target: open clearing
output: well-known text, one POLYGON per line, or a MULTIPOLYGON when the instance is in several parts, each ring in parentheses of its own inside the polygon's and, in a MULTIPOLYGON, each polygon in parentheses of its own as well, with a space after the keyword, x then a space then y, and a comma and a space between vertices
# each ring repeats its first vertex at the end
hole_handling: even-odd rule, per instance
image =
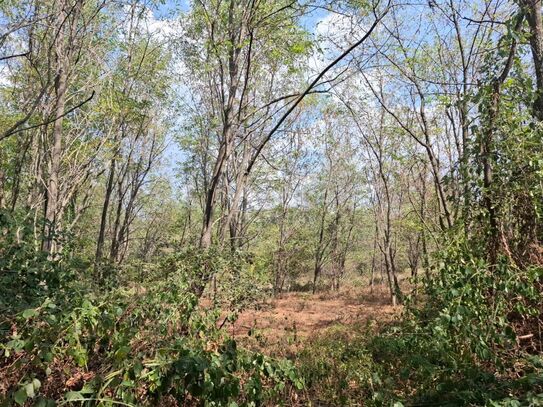
POLYGON ((308 339, 333 326, 344 325, 381 325, 390 321, 401 312, 401 307, 391 307, 387 286, 375 286, 372 293, 369 287, 343 289, 337 292, 315 293, 317 294, 295 292, 283 294, 278 298, 262 303, 255 309, 249 309, 242 312, 236 322, 228 326, 229 333, 246 346, 275 353, 290 349, 302 344, 308 339))

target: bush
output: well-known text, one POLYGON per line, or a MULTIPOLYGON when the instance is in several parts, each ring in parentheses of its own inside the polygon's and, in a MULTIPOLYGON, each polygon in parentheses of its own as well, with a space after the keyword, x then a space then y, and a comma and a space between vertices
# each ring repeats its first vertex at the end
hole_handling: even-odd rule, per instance
POLYGON ((543 303, 541 292, 541 281, 543 270, 539 267, 518 268, 503 257, 496 266, 490 267, 473 247, 467 244, 460 243, 450 247, 441 259, 425 286, 423 306, 419 307, 412 303, 408 304, 402 324, 383 333, 368 344, 374 359, 384 367, 388 376, 394 379, 403 398, 415 403, 438 403, 442 405, 485 405, 494 400, 491 405, 513 405, 503 400, 527 400, 543 390, 543 373, 541 359, 537 355, 541 350, 541 330, 543 303), (533 338, 526 342, 521 338, 533 338))
MULTIPOLYGON (((300 388, 304 385, 290 362, 273 360, 262 355, 241 350, 217 328, 218 309, 200 309, 193 285, 204 264, 215 272, 229 262, 208 253, 186 252, 154 265, 141 264, 120 270, 110 269, 116 275, 98 291, 88 279, 77 279, 80 289, 73 289, 67 274, 57 272, 63 260, 50 261, 45 257, 39 257, 40 264, 48 288, 26 296, 28 308, 12 307, 1 324, 3 333, 0 343, 0 393, 6 405, 25 405, 31 402, 40 406, 59 405, 79 401, 87 405, 148 405, 167 404, 199 405, 203 403, 210 406, 258 405, 267 400, 280 400, 293 388, 300 388), (48 277, 54 275, 59 282, 55 291, 49 287, 48 277)), ((75 275, 92 275, 92 270, 68 270, 75 275)), ((20 268, 16 278, 25 280, 27 270, 20 268)), ((34 259, 34 251, 28 250, 29 258, 34 259)), ((13 284, 3 290, 17 290, 13 284)), ((6 256, 4 261, 15 261, 6 256)))
POLYGON ((297 357, 297 364, 307 384, 307 391, 312 402, 321 403, 332 406, 359 406, 362 399, 366 403, 380 404, 384 397, 384 387, 381 381, 381 367, 372 360, 372 356, 367 347, 367 341, 371 334, 370 330, 357 327, 338 327, 330 329, 320 336, 316 337, 307 344, 297 357))

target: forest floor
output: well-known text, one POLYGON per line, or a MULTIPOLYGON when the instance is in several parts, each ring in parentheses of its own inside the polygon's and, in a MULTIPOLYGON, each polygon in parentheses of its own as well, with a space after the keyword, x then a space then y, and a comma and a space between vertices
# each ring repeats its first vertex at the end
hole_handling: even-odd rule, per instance
POLYGON ((267 353, 282 354, 295 351, 299 346, 303 346, 307 340, 332 327, 352 325, 374 327, 389 323, 400 314, 402 308, 398 306, 394 307, 390 305, 390 299, 386 285, 376 285, 372 292, 369 287, 347 287, 337 291, 319 293, 295 292, 286 293, 277 298, 262 303, 255 309, 247 309, 240 314, 236 322, 225 327, 233 337, 246 347, 267 353))

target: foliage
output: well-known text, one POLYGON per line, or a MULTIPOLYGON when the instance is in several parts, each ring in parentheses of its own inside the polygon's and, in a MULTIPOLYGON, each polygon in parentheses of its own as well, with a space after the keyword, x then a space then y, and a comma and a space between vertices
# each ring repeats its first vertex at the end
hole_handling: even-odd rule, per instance
MULTIPOLYGON (((78 262, 66 257, 50 260, 47 253, 37 250, 33 234, 33 223, 22 213, 11 213, 5 210, 0 210, 0 228, 1 232, 0 241, 0 309, 4 315, 8 315, 18 312, 26 307, 38 306, 45 298, 55 293, 59 296, 65 295, 66 283, 74 280, 77 270, 78 262)), ((59 236, 58 239, 66 239, 68 236, 59 236)), ((76 284, 72 284, 72 289, 77 290, 76 284)))
POLYGON ((258 264, 259 259, 250 253, 214 247, 205 250, 190 247, 180 251, 176 254, 164 258, 161 262, 161 269, 174 270, 188 280, 187 284, 191 287, 202 285, 207 286, 208 295, 212 297, 214 306, 219 306, 223 309, 237 312, 259 301, 269 288, 269 277, 258 264))
POLYGON ((511 406, 543 404, 543 205, 543 36, 540 1, 412 2, 403 3, 360 0, 325 1, 319 4, 287 0, 243 1, 199 0, 183 12, 161 1, 8 0, 0 4, 0 345, 0 396, 2 405, 161 405, 250 406, 301 402, 329 405, 468 405, 511 406), (404 302, 402 320, 383 328, 337 327, 309 340, 300 353, 278 360, 242 349, 221 328, 240 313, 285 290, 354 286, 353 269, 361 275, 386 276, 391 303, 404 302), (181 159, 176 170, 166 168, 167 158, 181 159), (408 285, 402 275, 408 267, 413 279, 408 285), (165 6, 173 15, 161 20, 165 6))
POLYGON ((491 267, 482 257, 484 249, 457 239, 436 261, 430 278, 424 281, 422 293, 417 297, 409 297, 401 319, 378 331, 354 326, 330 328, 327 332, 309 341, 295 360, 307 382, 307 390, 309 399, 339 405, 357 405, 360 399, 368 405, 527 406, 538 406, 543 402, 543 360, 540 355, 543 300, 540 293, 543 270, 540 266, 520 269, 503 257, 495 267, 491 267))
POLYGON ((498 405, 508 405, 505 400, 512 396, 527 400, 539 391, 543 391, 543 373, 541 360, 537 354, 542 343, 537 333, 540 328, 543 303, 540 293, 540 285, 543 269, 537 266, 522 270, 509 263, 505 257, 494 267, 489 266, 475 247, 464 242, 455 242, 443 254, 434 271, 433 277, 425 282, 424 301, 422 305, 411 303, 405 313, 402 323, 374 339, 369 345, 373 356, 397 382, 403 397, 418 403, 444 403, 448 405, 484 405, 495 399, 498 405))
MULTIPOLYGON (((30 398, 38 405, 62 405, 68 402, 85 401, 91 405, 113 405, 119 402, 129 405, 152 405, 170 399, 189 404, 224 405, 256 405, 271 398, 281 398, 291 385, 300 388, 304 385, 291 363, 285 360, 277 361, 261 355, 237 349, 235 341, 228 339, 217 328, 218 311, 197 308, 197 298, 190 289, 195 267, 220 256, 211 255, 205 256, 187 252, 180 256, 168 259, 157 265, 139 265, 137 269, 110 270, 119 275, 100 291, 93 290, 70 291, 70 296, 57 295, 55 291, 41 295, 42 301, 39 305, 9 313, 1 323, 3 338, 0 345, 2 393, 8 406, 12 401, 21 406, 30 398)), ((53 270, 57 263, 49 262, 45 256, 41 263, 53 270)), ((221 260, 213 262, 213 267, 222 267, 228 263, 221 260)), ((17 251, 17 262, 21 262, 21 251, 17 251)), ((21 291, 28 291, 29 279, 21 291)), ((19 270, 22 276, 28 270, 19 270)))
POLYGON ((332 327, 324 334, 309 342, 300 354, 296 356, 296 361, 307 383, 307 391, 312 401, 326 403, 330 405, 353 406, 359 405, 360 400, 372 401, 378 404, 382 397, 381 367, 372 360, 372 356, 367 347, 367 335, 372 333, 369 329, 362 329, 356 326, 347 328, 343 327, 332 327))

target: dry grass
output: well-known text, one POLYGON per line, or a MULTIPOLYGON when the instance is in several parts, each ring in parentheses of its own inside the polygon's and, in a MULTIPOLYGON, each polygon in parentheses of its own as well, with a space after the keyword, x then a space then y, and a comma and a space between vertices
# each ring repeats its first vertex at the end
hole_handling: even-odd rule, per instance
POLYGON ((362 325, 383 324, 389 322, 402 311, 400 306, 395 307, 391 306, 387 286, 376 286, 372 293, 369 287, 359 288, 346 287, 338 292, 330 292, 313 294, 307 293, 288 293, 259 305, 258 309, 248 309, 241 313, 235 323, 224 327, 245 347, 271 354, 283 354, 293 352, 310 338, 332 326, 345 325, 362 325))

